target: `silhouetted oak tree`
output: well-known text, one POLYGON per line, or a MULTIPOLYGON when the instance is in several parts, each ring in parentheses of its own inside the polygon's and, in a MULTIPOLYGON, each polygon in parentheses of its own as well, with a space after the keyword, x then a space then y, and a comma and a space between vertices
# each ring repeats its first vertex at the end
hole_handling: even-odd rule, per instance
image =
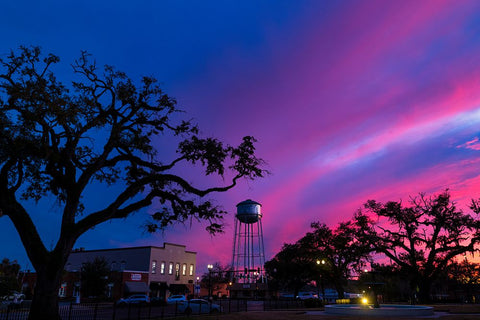
POLYGON ((124 74, 109 66, 98 69, 85 51, 73 65, 75 80, 67 86, 57 80, 51 67, 60 61, 56 55, 42 55, 39 48, 21 47, 17 53, 13 51, 0 62, 0 213, 10 218, 19 235, 37 275, 37 279, 29 319, 59 319, 57 295, 64 266, 77 238, 99 224, 112 219, 122 219, 139 210, 155 204, 159 209, 148 226, 150 232, 174 222, 195 219, 210 221, 209 231, 214 232, 222 230, 218 220, 225 213, 203 197, 210 193, 226 191, 234 187, 240 178, 252 179, 263 176, 262 161, 254 155, 254 137, 246 136, 238 147, 226 145, 217 139, 199 137, 197 128, 188 121, 180 121, 175 101, 160 89, 153 78, 145 77, 138 86, 124 74), (31 217, 36 211, 27 212, 25 200, 39 200, 45 197, 53 197, 61 208, 61 228, 59 238, 51 250, 45 246, 31 217), (205 168, 204 174, 225 176, 226 184, 207 188, 197 188, 182 175, 183 165, 200 164, 205 168), (84 194, 91 184, 104 186, 113 200, 101 209, 89 211, 84 194), (171 145, 178 140, 176 150, 162 150, 158 146, 171 145), (167 144, 159 144, 162 137, 168 140, 167 144), (111 185, 115 185, 115 189, 106 189, 111 185))
MULTIPOLYGON (((373 250, 384 255, 399 266, 405 274, 409 274, 412 292, 418 292, 418 297, 421 302, 428 302, 430 298, 430 291, 432 283, 447 267, 454 258, 466 252, 473 252, 480 239, 480 222, 477 216, 465 213, 457 208, 447 189, 446 191, 435 196, 427 197, 424 193, 411 199, 408 207, 400 201, 392 201, 385 203, 380 203, 371 199, 364 205, 365 209, 358 212, 355 217, 357 224, 361 230, 358 234, 359 240, 370 244, 373 250)), ((471 209, 478 215, 479 211, 478 201, 472 201, 471 209)))
POLYGON ((270 279, 269 287, 272 285, 278 289, 283 290, 293 291, 295 296, 297 296, 301 288, 312 280, 313 265, 311 259, 297 242, 293 244, 284 244, 281 250, 276 254, 274 258, 265 263, 265 267, 270 279))
POLYGON ((351 221, 340 223, 336 229, 332 229, 322 223, 316 222, 310 224, 313 230, 309 232, 297 242, 300 246, 305 255, 311 259, 311 265, 316 264, 313 268, 312 280, 321 281, 325 281, 334 286, 340 299, 344 299, 344 291, 345 285, 348 279, 365 264, 370 255, 370 249, 369 245, 357 239, 358 226, 351 221))
POLYGON ((310 225, 313 230, 309 232, 294 244, 284 244, 280 252, 271 260, 266 263, 266 269, 272 280, 278 283, 282 289, 294 290, 296 296, 301 288, 311 281, 322 282, 333 285, 338 293, 339 298, 343 298, 345 284, 353 272, 361 268, 369 257, 370 247, 356 239, 358 225, 351 222, 340 223, 336 229, 332 229, 320 222, 315 222, 310 225))

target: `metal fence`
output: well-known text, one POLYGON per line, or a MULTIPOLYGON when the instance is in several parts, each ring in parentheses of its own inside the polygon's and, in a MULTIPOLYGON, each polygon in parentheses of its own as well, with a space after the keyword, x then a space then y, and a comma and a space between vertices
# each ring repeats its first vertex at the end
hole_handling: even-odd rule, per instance
MULTIPOLYGON (((146 305, 132 304, 122 307, 118 306, 113 303, 85 303, 79 304, 71 303, 58 306, 60 315, 63 320, 138 320, 174 318, 186 315, 179 310, 179 304, 165 305, 156 305, 148 304, 146 305)), ((223 313, 241 312, 249 310, 249 302, 245 300, 218 300, 213 303, 221 306, 223 313)), ((0 310, 0 320, 27 320, 30 308, 5 308, 0 310)), ((191 315, 202 313, 208 313, 209 310, 193 310, 191 315)), ((251 309, 263 309, 263 302, 261 306, 256 304, 251 306, 251 309)))
POLYGON ((273 299, 271 300, 267 300, 263 301, 263 307, 264 311, 270 310, 285 309, 300 309, 305 308, 305 302, 302 300, 289 300, 273 299))

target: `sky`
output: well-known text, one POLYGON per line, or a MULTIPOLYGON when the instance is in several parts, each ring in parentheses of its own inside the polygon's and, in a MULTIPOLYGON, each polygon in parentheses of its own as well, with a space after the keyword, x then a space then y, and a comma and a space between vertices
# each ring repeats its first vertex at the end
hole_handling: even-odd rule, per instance
MULTIPOLYGON (((232 256, 235 205, 243 200, 252 199, 261 203, 266 260, 272 259, 284 243, 293 243, 309 231, 310 222, 319 221, 332 227, 349 219, 368 200, 405 200, 421 192, 435 194, 448 188, 460 207, 466 210, 469 199, 480 197, 480 1, 421 1, 404 0, 294 1, 166 0, 109 1, 4 0, 0 12, 0 57, 23 45, 37 45, 62 57, 58 70, 61 80, 68 82, 71 75, 70 65, 83 49, 89 51, 100 65, 113 65, 135 79, 145 75, 157 77, 166 92, 177 99, 179 107, 198 124, 203 135, 217 137, 231 144, 237 144, 245 134, 257 138, 257 155, 266 160, 271 175, 259 180, 245 181, 229 192, 209 196, 229 213, 225 219, 225 233, 213 237, 205 231, 205 224, 177 225, 154 235, 143 232, 142 225, 151 208, 123 221, 107 222, 82 236, 75 246, 96 249, 151 245, 160 247, 165 242, 184 244, 188 250, 197 252, 198 274, 205 272, 207 263, 230 264, 232 256)), ((11 222, 4 216, 0 220, 0 256, 17 260, 25 270, 32 268, 11 222)), ((34 215, 47 248, 55 243, 59 218, 50 202, 28 207, 34 215)), ((193 181, 201 185, 217 182, 189 172, 193 181)), ((100 192, 89 196, 94 203, 104 195, 100 192)))

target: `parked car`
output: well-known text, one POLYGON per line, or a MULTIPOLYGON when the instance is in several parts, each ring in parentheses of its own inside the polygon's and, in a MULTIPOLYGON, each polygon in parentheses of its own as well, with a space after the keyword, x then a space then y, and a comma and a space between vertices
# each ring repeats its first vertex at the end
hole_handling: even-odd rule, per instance
POLYGON ((278 299, 283 300, 294 300, 294 298, 295 298, 293 293, 280 293, 278 297, 278 299))
POLYGON ((165 297, 152 297, 150 300, 151 305, 159 306, 160 305, 166 305, 166 302, 165 297))
POLYGON ((7 296, 1 297, 0 298, 0 307, 1 309, 6 308, 17 308, 21 307, 25 298, 25 295, 21 293, 15 292, 14 292, 7 296))
POLYGON ((195 314, 208 313, 218 313, 223 311, 222 307, 218 304, 210 303, 206 300, 202 299, 190 299, 192 300, 182 302, 178 304, 178 311, 187 315, 195 314))
POLYGON ((125 306, 131 304, 146 304, 150 303, 150 299, 147 295, 143 295, 137 294, 138 295, 133 295, 128 297, 128 298, 118 300, 117 303, 117 305, 121 306, 125 306))
POLYGON ((318 299, 318 295, 312 292, 300 292, 298 296, 296 298, 300 300, 313 299, 318 299))
POLYGON ((187 301, 186 297, 183 295, 173 295, 167 298, 167 303, 170 304, 175 304, 175 303, 187 301))

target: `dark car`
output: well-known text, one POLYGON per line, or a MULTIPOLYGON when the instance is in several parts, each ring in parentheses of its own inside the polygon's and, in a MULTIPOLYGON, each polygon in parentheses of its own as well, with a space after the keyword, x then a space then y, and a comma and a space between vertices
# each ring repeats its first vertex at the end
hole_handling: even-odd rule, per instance
POLYGON ((133 295, 128 297, 128 298, 118 300, 116 305, 123 306, 131 304, 146 304, 150 303, 150 298, 146 295, 136 294, 138 295, 133 295))

